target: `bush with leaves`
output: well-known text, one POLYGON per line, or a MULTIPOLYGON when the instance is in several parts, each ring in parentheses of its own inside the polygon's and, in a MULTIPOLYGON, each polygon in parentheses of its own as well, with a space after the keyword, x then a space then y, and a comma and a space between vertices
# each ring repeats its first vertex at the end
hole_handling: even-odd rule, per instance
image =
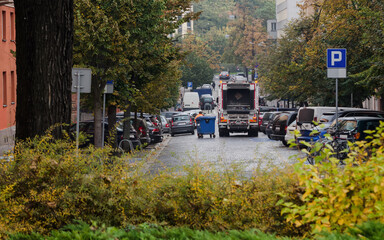
POLYGON ((302 203, 298 204, 290 201, 278 202, 285 207, 282 212, 286 217, 288 222, 294 223, 297 227, 303 224, 311 224, 313 231, 328 230, 326 231, 337 230, 342 232, 348 228, 367 221, 375 221, 384 222, 384 153, 384 123, 382 122, 376 131, 365 131, 372 135, 370 139, 349 144, 351 152, 348 154, 348 158, 344 160, 345 165, 339 166, 339 160, 333 157, 336 154, 330 145, 326 145, 321 152, 316 158, 318 164, 314 165, 305 165, 306 158, 295 166, 299 179, 300 186, 305 190, 301 197, 302 203))

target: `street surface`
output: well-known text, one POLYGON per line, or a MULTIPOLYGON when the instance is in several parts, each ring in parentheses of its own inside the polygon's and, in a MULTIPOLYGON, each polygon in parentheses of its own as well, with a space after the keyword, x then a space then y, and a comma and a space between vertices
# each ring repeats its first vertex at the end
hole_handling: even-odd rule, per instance
POLYGON ((303 158, 303 153, 295 149, 286 148, 280 141, 274 141, 267 138, 263 133, 259 133, 259 137, 249 137, 245 134, 233 134, 229 137, 223 137, 209 138, 209 135, 205 135, 203 139, 198 139, 197 135, 183 134, 170 137, 166 146, 162 149, 157 158, 158 161, 152 165, 151 170, 180 167, 198 162, 204 164, 208 167, 217 168, 220 172, 229 169, 240 169, 244 176, 249 176, 258 168, 266 168, 271 165, 278 166, 283 166, 287 163, 292 164, 298 161, 296 155, 303 158))
MULTIPOLYGON (((204 139, 199 139, 195 130, 195 135, 187 134, 181 134, 170 137, 164 142, 164 146, 157 150, 157 161, 152 163, 151 170, 155 171, 159 169, 172 168, 176 168, 195 163, 201 163, 208 167, 215 168, 222 172, 228 169, 240 169, 244 176, 249 176, 258 168, 266 168, 271 165, 283 167, 286 163, 291 164, 297 162, 297 157, 304 157, 303 153, 296 149, 291 149, 286 147, 279 141, 270 140, 266 135, 260 132, 258 137, 250 137, 245 133, 231 133, 230 137, 219 137, 217 126, 217 118, 215 128, 216 134, 216 138, 212 138, 208 135, 204 135, 204 139)), ((214 79, 216 85, 216 89, 213 93, 214 99, 216 99, 219 83, 217 75, 214 79)), ((218 116, 216 110, 206 115, 218 116)))

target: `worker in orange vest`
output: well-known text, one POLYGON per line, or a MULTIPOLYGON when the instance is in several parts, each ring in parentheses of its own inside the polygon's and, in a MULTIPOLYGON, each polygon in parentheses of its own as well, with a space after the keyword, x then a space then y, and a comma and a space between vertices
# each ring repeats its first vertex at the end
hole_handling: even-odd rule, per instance
POLYGON ((200 110, 199 115, 198 113, 195 118, 195 122, 196 124, 196 119, 199 117, 204 116, 203 112, 201 111, 200 110))

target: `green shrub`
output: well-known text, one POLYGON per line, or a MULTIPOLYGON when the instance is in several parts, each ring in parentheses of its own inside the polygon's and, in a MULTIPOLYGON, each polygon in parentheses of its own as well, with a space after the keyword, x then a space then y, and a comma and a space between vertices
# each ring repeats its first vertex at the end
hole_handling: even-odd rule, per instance
POLYGON ((383 152, 384 148, 384 122, 380 126, 376 131, 366 131, 373 134, 373 140, 369 142, 365 141, 358 142, 354 144, 350 143, 351 152, 345 160, 345 165, 340 167, 337 159, 333 158, 334 154, 333 149, 328 145, 318 157, 316 165, 305 165, 305 158, 295 166, 299 179, 300 186, 305 190, 301 197, 302 203, 298 204, 290 201, 285 201, 283 204, 285 207, 282 212, 286 217, 288 222, 294 223, 297 227, 303 224, 311 224, 313 231, 328 230, 326 231, 338 230, 342 232, 349 228, 367 221, 384 221, 384 156, 383 152))

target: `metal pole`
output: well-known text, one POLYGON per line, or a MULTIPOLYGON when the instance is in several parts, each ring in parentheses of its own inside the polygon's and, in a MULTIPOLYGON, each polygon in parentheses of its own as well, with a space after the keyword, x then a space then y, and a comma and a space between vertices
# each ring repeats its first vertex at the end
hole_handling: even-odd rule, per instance
POLYGON ((351 106, 353 109, 353 93, 351 93, 351 106))
POLYGON ((104 140, 105 124, 104 126, 105 118, 105 109, 106 97, 106 93, 104 90, 103 99, 103 114, 102 129, 102 149, 104 146, 104 140))
POLYGON ((76 148, 78 152, 79 146, 79 130, 80 112, 80 91, 81 83, 80 72, 75 73, 77 74, 77 115, 76 132, 76 148))
POLYGON ((336 78, 336 132, 338 129, 338 78, 336 78))

